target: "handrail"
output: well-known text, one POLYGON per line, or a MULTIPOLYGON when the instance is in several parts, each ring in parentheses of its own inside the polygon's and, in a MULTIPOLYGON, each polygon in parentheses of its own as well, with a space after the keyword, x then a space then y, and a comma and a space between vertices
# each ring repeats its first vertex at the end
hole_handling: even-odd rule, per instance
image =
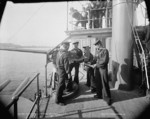
MULTIPOLYGON (((90 9, 90 11, 95 11, 102 10, 106 10, 106 13, 108 9, 112 9, 112 7, 106 7, 108 8, 104 8, 94 9, 90 9)), ((85 11, 79 11, 77 12, 81 12, 81 13, 85 11)), ((84 20, 77 20, 80 21, 86 21, 84 20)), ((112 17, 107 17, 110 18, 112 17)), ((91 18, 90 20, 92 20, 91 18)), ((88 20, 88 19, 87 18, 87 20, 88 20)))
MULTIPOLYGON (((88 14, 87 18, 83 20, 77 20, 78 22, 87 21, 88 21, 88 23, 91 21, 95 21, 104 19, 104 18, 93 18, 95 19, 91 18, 90 17, 89 15, 91 14, 88 12, 95 11, 99 11, 97 10, 101 11, 99 10, 104 11, 106 11, 105 16, 104 14, 105 17, 105 23, 107 27, 111 27, 112 26, 108 26, 108 20, 113 18, 110 16, 108 16, 108 12, 110 12, 107 10, 112 10, 112 7, 105 7, 105 8, 91 9, 86 10, 86 11, 88 14)), ((75 22, 77 21, 72 19, 68 22, 73 26, 75 26, 74 22, 75 22)), ((83 12, 85 11, 78 11, 81 15, 82 13, 83 12)), ((77 26, 79 28, 83 28, 81 26, 77 26)), ((90 29, 92 29, 91 27, 90 29)), ((71 14, 71 13, 70 12, 70 14, 71 14)), ((100 26, 100 28, 101 28, 101 27, 100 26)), ((68 29, 68 28, 67 27, 67 29, 68 29)))
MULTIPOLYGON (((87 19, 84 20, 78 20, 78 21, 87 21, 87 20, 93 20, 94 21, 94 20, 98 20, 98 19, 104 19, 104 18, 96 18, 94 20, 92 19, 87 18, 87 19)), ((76 22, 75 20, 70 21, 70 24, 71 22, 76 22)), ((113 18, 112 17, 107 17, 107 19, 113 18)), ((105 18, 106 19, 106 18, 105 18)))
MULTIPOLYGON (((112 9, 112 7, 105 7, 103 8, 93 9, 89 9, 86 11, 92 11, 101 10, 112 9)), ((85 11, 77 11, 81 13, 85 11)))
POLYGON ((36 77, 39 76, 40 73, 37 73, 36 75, 34 75, 34 77, 30 80, 30 78, 25 79, 23 82, 19 85, 19 87, 15 90, 15 92, 12 94, 12 99, 15 99, 18 98, 27 88, 33 81, 36 77), (30 80, 30 81, 29 80, 30 80))
POLYGON ((0 84, 0 93, 11 81, 12 80, 7 80, 3 82, 0 84))
POLYGON ((23 91, 25 87, 28 83, 30 78, 25 78, 27 79, 23 80, 21 84, 20 84, 12 95, 12 100, 13 100, 19 97, 22 93, 20 92, 24 92, 23 91))
POLYGON ((40 92, 41 93, 39 90, 39 74, 41 73, 37 73, 31 78, 27 78, 24 80, 23 81, 15 91, 12 95, 12 100, 6 108, 8 111, 13 104, 14 106, 14 118, 17 119, 18 119, 18 108, 17 103, 19 99, 19 98, 22 94, 29 86, 33 81, 36 77, 37 79, 37 96, 35 101, 30 111, 30 112, 27 117, 28 117, 28 119, 31 114, 31 112, 32 112, 35 105, 36 103, 37 105, 37 118, 41 117, 40 116, 39 103, 39 101, 41 96, 40 92))

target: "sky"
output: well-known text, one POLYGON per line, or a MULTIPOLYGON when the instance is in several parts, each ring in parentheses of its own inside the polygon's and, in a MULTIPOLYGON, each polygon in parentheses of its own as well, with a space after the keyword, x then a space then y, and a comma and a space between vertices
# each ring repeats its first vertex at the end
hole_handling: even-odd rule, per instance
MULTIPOLYGON (((15 4, 11 2, 7 2, 7 3, 2 20, 0 28, 0 43, 13 43, 18 45, 29 46, 35 45, 36 46, 52 46, 52 47, 56 46, 67 37, 66 33, 65 32, 67 28, 67 2, 63 1, 65 2, 55 2, 37 3, 33 3, 15 4)), ((82 2, 69 2, 68 6, 70 7, 73 6, 78 9, 81 10, 82 4, 82 2)))
POLYGON ((11 2, 7 2, 6 8, 4 12, 3 18, 1 23, 0 34, 0 43, 12 43, 20 45, 27 45, 32 46, 30 45, 43 46, 55 46, 67 37, 65 33, 67 26, 66 28, 67 16, 67 3, 65 2, 57 2, 43 3, 39 3, 33 4, 35 3, 25 4, 14 4, 11 2))
MULTIPOLYGON (((67 36, 65 32, 67 28, 67 2, 51 2, 41 3, 19 4, 15 4, 11 2, 7 2, 6 9, 5 9, 0 28, 0 43, 12 43, 25 46, 33 46, 31 45, 38 46, 50 46, 54 47, 66 38, 67 38, 67 36)), ((144 9, 145 5, 143 4, 143 6, 139 5, 139 8, 137 12, 137 16, 138 20, 137 24, 139 25, 143 25, 145 24, 144 15, 144 9)), ((84 2, 79 1, 81 2, 69 2, 69 7, 73 6, 75 8, 81 11, 82 5, 87 4, 84 2)))

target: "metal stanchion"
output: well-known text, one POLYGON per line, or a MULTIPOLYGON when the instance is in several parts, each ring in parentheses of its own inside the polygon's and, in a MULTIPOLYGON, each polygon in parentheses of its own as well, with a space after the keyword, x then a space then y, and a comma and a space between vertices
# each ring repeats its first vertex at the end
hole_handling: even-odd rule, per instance
POLYGON ((39 89, 39 73, 37 76, 37 99, 38 97, 37 104, 37 118, 39 119, 40 117, 40 107, 39 103, 40 103, 39 99, 40 95, 39 92, 40 94, 39 89))
POLYGON ((18 103, 17 105, 18 98, 17 98, 15 99, 14 100, 14 119, 18 119, 18 107, 17 109, 18 103))
POLYGON ((47 97, 47 63, 45 66, 45 97, 47 97))

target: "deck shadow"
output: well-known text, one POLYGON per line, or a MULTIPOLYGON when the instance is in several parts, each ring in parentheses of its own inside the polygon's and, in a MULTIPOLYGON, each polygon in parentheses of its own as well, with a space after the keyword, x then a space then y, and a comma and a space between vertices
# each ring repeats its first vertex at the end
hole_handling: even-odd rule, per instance
POLYGON ((80 82, 79 87, 78 93, 72 97, 72 98, 67 100, 67 104, 81 102, 94 100, 98 100, 94 98, 92 97, 87 96, 89 97, 86 96, 88 95, 92 95, 91 91, 90 93, 90 88, 85 85, 85 82, 80 82))
MULTIPOLYGON (((90 95, 95 95, 90 92, 90 88, 85 85, 85 82, 80 82, 79 87, 78 93, 72 97, 73 98, 67 100, 67 104, 81 102, 89 101, 98 100, 94 98, 92 97, 94 96, 90 97, 92 96, 90 95)), ((111 88, 111 91, 112 103, 123 101, 132 99, 142 97, 137 91, 133 90, 131 91, 119 90, 111 88)))
POLYGON ((137 93, 137 92, 133 90, 134 91, 128 91, 118 90, 112 89, 111 92, 112 101, 113 103, 116 102, 123 101, 127 100, 141 97, 141 95, 137 93))
POLYGON ((68 100, 67 103, 67 104, 76 103, 80 103, 78 102, 82 103, 80 102, 86 102, 96 100, 98 100, 92 97, 82 97, 84 98, 72 99, 68 100))

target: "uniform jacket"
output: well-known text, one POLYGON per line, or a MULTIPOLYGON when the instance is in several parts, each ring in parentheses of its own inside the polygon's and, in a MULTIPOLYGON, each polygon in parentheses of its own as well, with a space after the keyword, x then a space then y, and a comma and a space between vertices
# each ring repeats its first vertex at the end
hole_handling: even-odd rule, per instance
MULTIPOLYGON (((83 54, 82 50, 78 48, 74 48, 69 52, 70 54, 70 59, 79 59, 82 58, 83 54)), ((83 60, 81 59, 82 61, 78 61, 78 63, 82 62, 83 60)))
POLYGON ((90 67, 85 64, 88 63, 86 64, 91 64, 91 63, 93 60, 93 55, 90 53, 86 53, 82 56, 84 56, 84 70, 86 70, 90 67))
POLYGON ((109 53, 107 49, 106 48, 102 48, 104 49, 100 49, 99 52, 98 50, 95 57, 92 63, 92 64, 96 63, 96 67, 101 68, 107 68, 107 67, 109 60, 109 53))
POLYGON ((63 70, 67 73, 69 73, 69 64, 68 55, 68 51, 62 50, 60 50, 57 54, 56 63, 57 69, 59 69, 63 70))
POLYGON ((58 51, 59 50, 57 50, 53 52, 52 55, 52 60, 53 64, 57 65, 56 64, 56 59, 58 51))
POLYGON ((82 56, 84 56, 84 62, 87 63, 91 62, 93 59, 93 55, 90 53, 86 53, 82 56))

